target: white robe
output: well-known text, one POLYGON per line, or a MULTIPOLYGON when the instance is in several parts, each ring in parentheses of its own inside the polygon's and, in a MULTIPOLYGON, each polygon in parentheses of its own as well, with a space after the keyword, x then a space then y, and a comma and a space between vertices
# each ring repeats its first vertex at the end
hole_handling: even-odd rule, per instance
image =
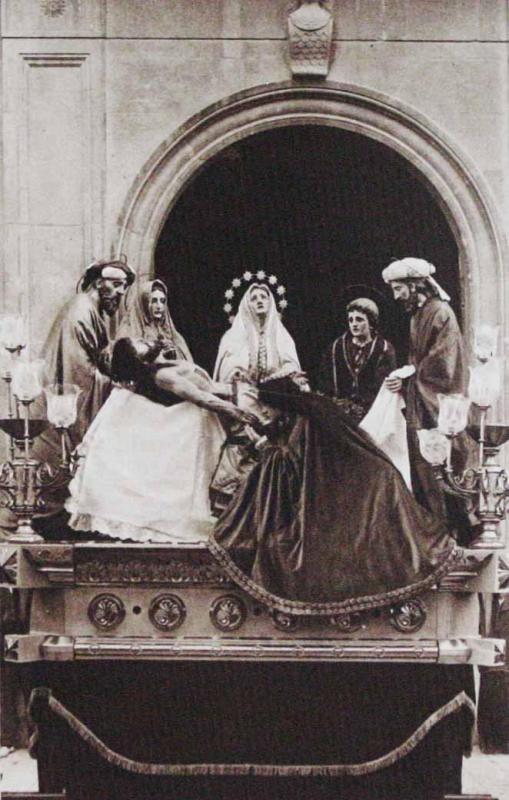
POLYGON ((127 390, 116 388, 95 419, 78 449, 81 460, 76 474, 69 486, 70 496, 65 506, 71 515, 70 527, 83 531, 95 531, 120 539, 128 539, 140 542, 191 542, 205 540, 214 523, 209 508, 208 489, 224 437, 223 431, 215 414, 188 402, 166 407, 127 390))

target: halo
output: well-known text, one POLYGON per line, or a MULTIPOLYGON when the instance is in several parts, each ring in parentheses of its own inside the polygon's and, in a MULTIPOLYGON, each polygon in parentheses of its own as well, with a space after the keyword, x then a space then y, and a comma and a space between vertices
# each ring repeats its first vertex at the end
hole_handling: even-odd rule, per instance
POLYGON ((366 284, 354 284, 346 287, 343 292, 340 299, 340 304, 345 310, 349 303, 356 299, 364 297, 369 299, 376 303, 378 307, 381 321, 385 316, 387 311, 388 299, 380 290, 366 284))
POLYGON ((366 284, 354 284, 346 287, 343 292, 342 299, 345 304, 346 305, 356 299, 364 297, 370 299, 378 305, 385 306, 388 298, 379 290, 366 284))
POLYGON ((228 321, 232 324, 236 315, 232 314, 234 310, 234 302, 236 298, 236 292, 240 289, 244 289, 253 283, 260 283, 268 288, 274 296, 280 314, 281 316, 288 305, 285 286, 280 283, 278 277, 274 274, 268 275, 265 270, 258 270, 254 272, 247 270, 242 276, 233 278, 230 285, 224 292, 224 297, 226 301, 223 306, 223 310, 228 316, 228 321))

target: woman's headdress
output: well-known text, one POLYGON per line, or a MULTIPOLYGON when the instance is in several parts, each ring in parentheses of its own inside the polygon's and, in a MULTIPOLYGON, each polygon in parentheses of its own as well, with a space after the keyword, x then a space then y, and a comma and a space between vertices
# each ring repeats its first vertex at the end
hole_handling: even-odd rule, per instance
MULTIPOLYGON (((300 364, 293 339, 281 321, 276 302, 276 297, 280 298, 278 304, 280 309, 286 307, 285 288, 279 284, 276 276, 271 276, 264 282, 265 274, 262 270, 255 274, 245 273, 243 278, 245 289, 235 317, 230 318, 231 327, 223 337, 220 345, 214 374, 217 380, 226 380, 236 370, 256 372, 259 363, 261 348, 263 349, 263 370, 267 376, 289 365, 294 371, 300 371, 300 364), (250 304, 250 295, 253 290, 262 287, 267 290, 269 298, 269 306, 262 331, 255 313, 250 304), (277 291, 271 292, 271 286, 275 286, 277 291)), ((243 282, 236 278, 232 283, 232 290, 241 288, 243 282)), ((232 310, 230 295, 225 293, 230 308, 223 307, 227 314, 232 310)))
POLYGON ((263 286, 270 290, 280 314, 282 314, 288 305, 285 286, 280 284, 277 276, 273 274, 268 275, 264 270, 259 270, 255 272, 245 271, 242 276, 234 278, 224 294, 226 301, 222 308, 228 316, 228 319, 231 325, 235 318, 235 300, 238 295, 239 290, 244 292, 247 287, 251 287, 255 283, 263 286))
POLYGON ((121 323, 118 337, 129 336, 133 338, 143 338, 149 340, 157 338, 167 338, 173 342, 178 352, 178 357, 189 361, 193 360, 188 347, 183 337, 176 329, 170 314, 167 301, 162 319, 156 322, 151 318, 150 303, 151 296, 154 291, 159 290, 168 298, 168 290, 165 283, 158 278, 143 281, 138 286, 138 290, 129 305, 126 313, 121 323))

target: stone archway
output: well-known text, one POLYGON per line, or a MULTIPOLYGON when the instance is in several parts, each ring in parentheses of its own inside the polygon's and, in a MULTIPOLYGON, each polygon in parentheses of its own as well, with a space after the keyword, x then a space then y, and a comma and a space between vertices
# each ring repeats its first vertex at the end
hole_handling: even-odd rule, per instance
POLYGON ((234 142, 266 129, 292 125, 322 125, 339 127, 374 139, 399 153, 409 162, 437 199, 453 231, 459 250, 465 329, 470 339, 473 325, 490 309, 489 318, 502 324, 504 307, 503 288, 504 239, 491 198, 482 178, 468 161, 431 122, 415 111, 383 95, 353 86, 340 84, 302 85, 284 83, 255 87, 207 108, 189 120, 158 148, 137 176, 119 216, 117 241, 114 249, 125 254, 142 273, 152 272, 154 248, 165 219, 186 185, 211 157, 234 142))

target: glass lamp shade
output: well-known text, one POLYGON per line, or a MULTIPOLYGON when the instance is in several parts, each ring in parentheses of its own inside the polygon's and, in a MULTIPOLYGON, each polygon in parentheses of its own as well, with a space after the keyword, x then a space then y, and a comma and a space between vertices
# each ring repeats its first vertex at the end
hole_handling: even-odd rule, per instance
POLYGON ((68 428, 76 421, 77 415, 77 404, 81 389, 75 384, 54 384, 44 388, 47 404, 47 417, 49 422, 57 428, 68 428))
POLYGON ((470 405, 470 399, 462 395, 456 394, 446 395, 442 394, 438 394, 439 407, 438 422, 438 430, 446 436, 455 436, 464 430, 467 424, 468 412, 470 405))
POLYGON ((20 315, 6 315, 0 318, 0 343, 6 348, 13 351, 25 347, 26 343, 26 328, 24 318, 20 315))
POLYGON ((13 362, 12 358, 11 353, 7 351, 4 347, 0 347, 0 377, 4 379, 10 379, 12 376, 13 362))
POLYGON ((446 436, 439 429, 422 429, 417 431, 419 442, 420 451, 424 459, 433 466, 438 466, 444 463, 448 456, 449 444, 446 436))
POLYGON ((499 326, 491 325, 486 323, 479 326, 475 331, 474 350, 475 355, 481 362, 485 362, 497 355, 497 349, 499 333, 499 326))
POLYGON ((12 390, 15 396, 22 402, 28 403, 33 401, 42 391, 41 375, 44 364, 42 360, 28 361, 19 360, 14 367, 12 377, 12 390))
POLYGON ((501 390, 501 364, 499 359, 493 358, 474 367, 469 367, 470 375, 469 388, 468 393, 471 400, 474 404, 482 408, 488 408, 493 404, 500 394, 501 390))

